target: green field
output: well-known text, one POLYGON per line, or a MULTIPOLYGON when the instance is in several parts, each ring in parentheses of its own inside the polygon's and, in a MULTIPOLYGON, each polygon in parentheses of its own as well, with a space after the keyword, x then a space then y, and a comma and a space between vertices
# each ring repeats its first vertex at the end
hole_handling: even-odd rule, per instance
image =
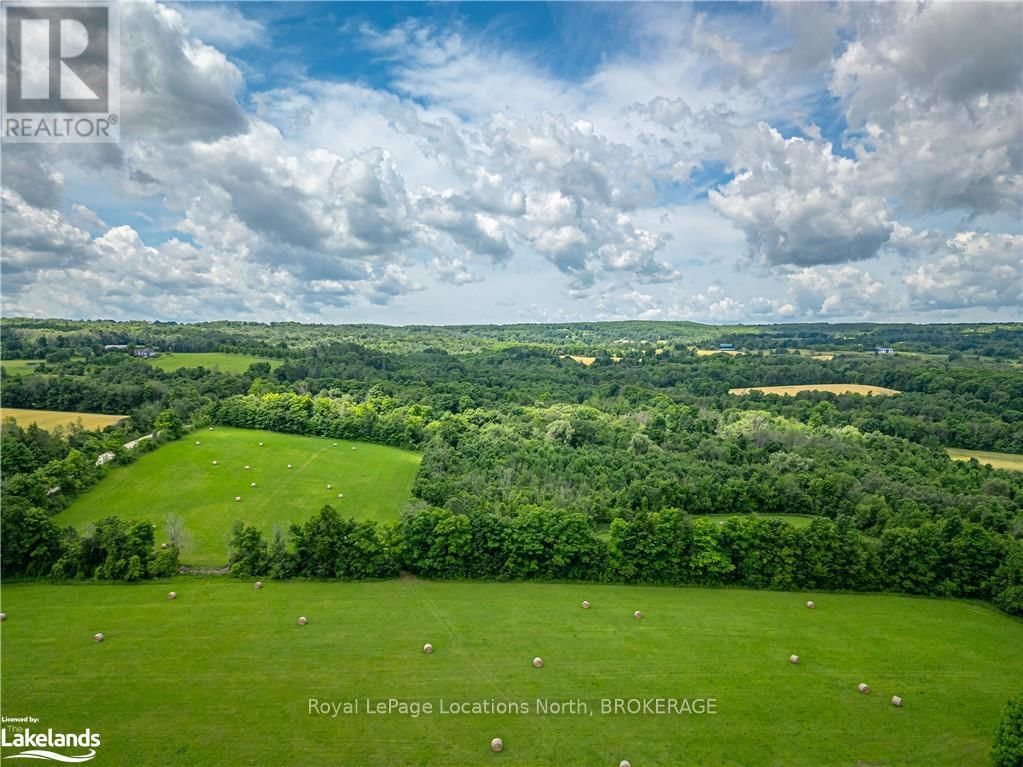
POLYGON ((183 519, 188 538, 182 547, 181 561, 191 565, 218 566, 227 563, 227 541, 233 521, 242 520, 272 535, 273 529, 306 520, 328 502, 348 517, 396 522, 407 501, 419 461, 418 454, 379 445, 258 431, 218 427, 213 430, 199 430, 144 456, 133 464, 116 470, 53 519, 58 524, 79 527, 112 514, 127 519, 147 519, 157 525, 158 542, 166 541, 163 528, 168 515, 175 514, 183 519))
POLYGON ((129 416, 76 412, 37 410, 14 408, 1 408, 0 413, 0 419, 13 418, 23 428, 35 423, 42 429, 50 430, 59 426, 66 427, 80 423, 86 429, 99 429, 116 424, 129 416))
POLYGON ((432 765, 616 765, 625 758, 635 765, 927 765, 984 765, 1001 708, 1023 685, 1023 624, 978 604, 902 597, 582 585, 433 583, 408 579, 374 583, 271 582, 261 591, 230 578, 184 578, 132 586, 11 584, 3 588, 2 658, 5 714, 39 716, 40 726, 75 731, 89 727, 103 736, 95 764, 144 765, 432 765), (715 698, 717 714, 601 714, 603 698, 715 698), (525 703, 529 713, 440 714, 439 702, 495 700, 525 703), (417 717, 364 713, 364 698, 433 703, 434 713, 417 717), (585 702, 593 714, 536 715, 536 699, 585 702), (310 715, 309 698, 328 702, 360 701, 360 714, 310 715), (492 737, 504 739, 503 754, 489 752, 492 737), (894 693, 905 699, 901 710, 888 703, 894 693), (856 691, 860 681, 872 686, 869 696, 856 691), (803 606, 809 595, 818 602, 816 611, 803 606), (432 656, 421 653, 425 641, 436 647, 432 656), (533 656, 543 657, 544 669, 532 668, 533 656), (91 640, 97 630, 106 634, 102 645, 91 640))
POLYGON ((987 464, 997 469, 1003 469, 1017 471, 1023 471, 1023 454, 1018 454, 984 451, 980 451, 952 448, 946 448, 946 451, 953 460, 968 461, 972 458, 976 458, 981 464, 987 464))
POLYGON ((273 369, 281 364, 280 360, 248 355, 224 353, 162 353, 156 357, 146 361, 155 367, 168 372, 183 368, 202 367, 227 373, 244 373, 253 363, 268 362, 273 369))
POLYGON ((13 360, 9 359, 0 361, 0 365, 6 373, 12 374, 27 375, 34 373, 36 368, 41 364, 44 364, 45 360, 33 359, 26 360, 22 359, 13 360))

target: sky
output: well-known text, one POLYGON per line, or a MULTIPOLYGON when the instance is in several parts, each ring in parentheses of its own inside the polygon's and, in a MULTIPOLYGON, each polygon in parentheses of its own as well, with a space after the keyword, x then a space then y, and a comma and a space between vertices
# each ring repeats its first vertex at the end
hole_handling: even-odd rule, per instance
POLYGON ((219 319, 406 324, 545 322, 644 319, 730 323, 882 321, 1023 321, 1023 3, 752 4, 584 3, 135 3, 121 5, 119 144, 4 144, 2 158, 2 313, 11 316, 197 321, 219 319))

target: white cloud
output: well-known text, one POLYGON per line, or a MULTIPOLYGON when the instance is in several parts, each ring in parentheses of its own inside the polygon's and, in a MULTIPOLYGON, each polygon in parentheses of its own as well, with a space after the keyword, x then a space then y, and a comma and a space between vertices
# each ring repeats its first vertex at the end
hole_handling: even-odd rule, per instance
POLYGON ((1023 305, 1023 235, 995 235, 972 232, 961 232, 949 239, 942 251, 905 277, 913 307, 922 310, 948 310, 972 307, 1001 308, 1017 308, 1023 305))

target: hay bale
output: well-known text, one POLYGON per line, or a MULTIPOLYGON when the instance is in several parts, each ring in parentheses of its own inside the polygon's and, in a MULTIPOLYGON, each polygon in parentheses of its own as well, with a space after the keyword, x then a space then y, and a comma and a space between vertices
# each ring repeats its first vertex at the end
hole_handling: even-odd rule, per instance
POLYGON ((250 470, 250 465, 245 465, 244 468, 246 470, 250 470))
POLYGON ((627 760, 621 760, 619 764, 619 767, 631 767, 631 763, 627 760))
POLYGON ((814 609, 816 604, 812 601, 807 601, 806 606, 810 609, 814 609))
POLYGON ((265 445, 264 444, 263 442, 259 442, 258 445, 259 446, 261 447, 265 445))
POLYGON ((790 655, 789 662, 792 664, 799 664, 800 660, 799 656, 797 655, 790 655))
POLYGON ((326 486, 328 490, 332 489, 332 484, 327 484, 326 486))
POLYGON ((589 601, 584 600, 582 603, 582 608, 585 609, 589 609, 590 605, 589 601))
POLYGON ((857 688, 861 694, 870 694, 870 689, 868 685, 864 683, 860 683, 857 688))
POLYGON ((195 443, 196 446, 199 446, 201 444, 200 441, 197 440, 195 443))
POLYGON ((241 501, 241 497, 240 496, 236 496, 235 498, 235 502, 239 502, 241 501))
POLYGON ((423 647, 423 652, 426 654, 431 654, 433 651, 433 647, 431 643, 426 643, 423 647))
POLYGON ((332 446, 338 446, 338 443, 334 442, 333 444, 332 442, 332 446))
POLYGON ((298 619, 298 624, 301 625, 306 625, 308 621, 307 622, 307 617, 303 616, 298 619))
POLYGON ((542 668, 544 664, 543 660, 539 657, 534 657, 532 663, 535 668, 542 668))
POLYGON ((207 430, 212 431, 213 429, 213 427, 211 426, 207 428, 209 429, 207 430))
POLYGON ((263 584, 261 581, 257 581, 256 583, 255 581, 254 587, 257 591, 258 590, 263 588, 263 584))
POLYGON ((895 707, 902 707, 902 699, 899 695, 894 695, 891 700, 891 704, 895 707))
POLYGON ((288 469, 292 469, 292 464, 288 464, 287 467, 288 469))
POLYGON ((503 749, 503 740, 500 738, 493 738, 490 745, 493 752, 501 752, 503 749))
POLYGON ((168 600, 172 600, 176 599, 176 592, 172 591, 170 592, 169 592, 167 596, 168 600))
POLYGON ((103 641, 104 641, 104 635, 101 633, 96 633, 93 638, 95 642, 99 643, 103 641))
POLYGON ((213 466, 217 466, 218 465, 218 461, 217 460, 213 460, 212 463, 213 466))
POLYGON ((249 484, 251 488, 255 488, 257 486, 255 482, 253 482, 249 484))
POLYGON ((643 617, 643 613, 638 610, 633 613, 635 619, 642 619, 643 617))
POLYGON ((352 448, 353 452, 354 450, 355 452, 356 448, 354 445, 352 448))
POLYGON ((1 622, 5 621, 7 617, 6 614, 7 613, 0 612, 0 622, 1 622))
POLYGON ((340 499, 344 497, 343 494, 344 493, 338 493, 338 496, 336 496, 340 499))
POLYGON ((161 549, 167 549, 168 547, 168 543, 165 542, 161 544, 161 549))

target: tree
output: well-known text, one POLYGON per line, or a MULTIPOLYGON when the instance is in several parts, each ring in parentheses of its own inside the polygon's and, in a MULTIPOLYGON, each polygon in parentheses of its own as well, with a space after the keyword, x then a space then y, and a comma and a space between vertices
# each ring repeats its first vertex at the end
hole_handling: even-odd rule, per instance
POLYGON ((172 440, 176 440, 182 435, 183 425, 180 417, 177 412, 171 409, 165 409, 159 414, 154 423, 154 429, 167 439, 172 440))
POLYGON ((992 767, 1020 767, 1023 763, 1023 692, 1008 701, 1004 709, 996 731, 991 754, 992 767))

